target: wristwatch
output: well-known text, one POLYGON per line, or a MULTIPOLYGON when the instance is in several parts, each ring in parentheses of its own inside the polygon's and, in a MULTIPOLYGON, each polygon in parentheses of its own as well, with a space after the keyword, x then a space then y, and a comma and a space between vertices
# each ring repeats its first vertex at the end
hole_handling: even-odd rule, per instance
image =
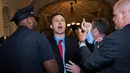
POLYGON ((85 41, 79 41, 78 45, 79 43, 79 45, 83 43, 83 44, 87 44, 86 43, 85 41))

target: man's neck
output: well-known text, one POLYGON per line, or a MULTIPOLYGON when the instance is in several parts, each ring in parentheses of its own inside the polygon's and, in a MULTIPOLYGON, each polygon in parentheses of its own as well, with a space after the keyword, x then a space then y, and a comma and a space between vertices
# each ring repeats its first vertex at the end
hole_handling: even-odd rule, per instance
POLYGON ((32 29, 32 27, 28 26, 30 25, 24 24, 19 24, 19 27, 22 26, 29 28, 31 31, 32 29))
POLYGON ((130 17, 130 16, 126 16, 128 17, 123 21, 125 22, 121 24, 123 25, 118 29, 121 29, 130 24, 130 19, 129 21, 130 17))
POLYGON ((53 35, 59 38, 62 38, 66 35, 64 33, 62 34, 55 34, 53 35))

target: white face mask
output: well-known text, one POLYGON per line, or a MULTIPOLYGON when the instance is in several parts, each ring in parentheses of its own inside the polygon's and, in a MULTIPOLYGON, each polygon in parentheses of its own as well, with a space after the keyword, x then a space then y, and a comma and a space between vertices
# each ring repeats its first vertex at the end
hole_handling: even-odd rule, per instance
POLYGON ((88 42, 88 43, 93 44, 94 38, 91 31, 90 30, 87 34, 86 39, 88 42))

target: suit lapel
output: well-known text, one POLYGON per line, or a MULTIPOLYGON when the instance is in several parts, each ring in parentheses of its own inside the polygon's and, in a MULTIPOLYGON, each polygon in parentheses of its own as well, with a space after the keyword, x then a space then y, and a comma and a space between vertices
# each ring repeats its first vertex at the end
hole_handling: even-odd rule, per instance
POLYGON ((63 62, 61 57, 60 54, 58 47, 58 46, 55 39, 53 38, 55 37, 51 37, 49 40, 51 44, 53 52, 55 56, 56 61, 57 61, 59 68, 59 73, 63 73, 64 71, 63 62))
MULTIPOLYGON (((68 63, 69 59, 70 60, 73 58, 72 55, 73 54, 72 49, 70 46, 73 46, 71 45, 72 41, 70 43, 70 40, 67 36, 65 39, 65 49, 66 47, 65 54, 65 63, 68 63), (70 59, 70 58, 71 58, 71 59, 70 59)), ((74 50, 73 49, 73 51, 74 51, 74 50)))
POLYGON ((61 61, 62 59, 60 55, 60 53, 55 39, 54 38, 53 36, 51 40, 52 49, 55 55, 55 57, 57 61, 61 61))
POLYGON ((67 44, 68 39, 69 38, 65 37, 65 49, 66 47, 65 52, 65 63, 67 62, 68 50, 69 52, 68 46, 68 42, 67 44))
POLYGON ((97 43, 94 45, 96 49, 100 48, 100 47, 102 44, 103 39, 102 41, 97 43))

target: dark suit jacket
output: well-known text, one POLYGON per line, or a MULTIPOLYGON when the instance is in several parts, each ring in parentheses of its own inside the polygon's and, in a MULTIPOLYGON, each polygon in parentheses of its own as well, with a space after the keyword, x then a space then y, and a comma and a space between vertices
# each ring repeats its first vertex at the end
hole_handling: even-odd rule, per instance
POLYGON ((97 49, 93 51, 93 53, 90 52, 86 46, 81 47, 82 57, 84 66, 88 69, 97 69, 102 70, 99 72, 104 73, 130 73, 130 43, 129 45, 130 39, 130 24, 126 26, 122 29, 111 34, 104 38, 104 40, 103 40, 101 45, 98 47, 93 49, 97 49))
MULTIPOLYGON (((78 66, 80 63, 80 52, 78 44, 78 41, 76 39, 69 37, 65 37, 65 49, 66 47, 65 56, 65 63, 68 63, 69 59, 70 60, 77 64, 78 66)), ((64 68, 61 56, 60 55, 58 47, 56 43, 56 41, 53 36, 48 38, 51 44, 55 57, 57 62, 59 66, 59 73, 64 73, 64 68)))

